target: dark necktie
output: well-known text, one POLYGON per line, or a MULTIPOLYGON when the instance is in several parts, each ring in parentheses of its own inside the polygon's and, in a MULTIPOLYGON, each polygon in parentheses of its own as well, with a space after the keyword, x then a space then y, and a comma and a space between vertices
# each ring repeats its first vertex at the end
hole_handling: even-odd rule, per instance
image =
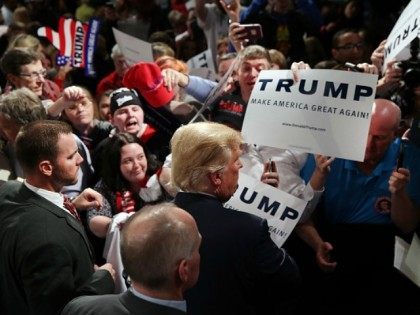
POLYGON ((76 209, 76 208, 71 201, 67 196, 62 196, 64 197, 63 204, 64 208, 68 210, 73 216, 76 220, 81 221, 80 217, 76 209))

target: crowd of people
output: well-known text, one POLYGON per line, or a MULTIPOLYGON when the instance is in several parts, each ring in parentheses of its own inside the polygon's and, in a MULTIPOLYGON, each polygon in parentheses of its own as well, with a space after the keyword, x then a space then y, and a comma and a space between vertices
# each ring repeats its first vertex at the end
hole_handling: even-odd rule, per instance
POLYGON ((328 314, 354 314, 368 312, 411 315, 420 313, 419 288, 394 267, 394 245, 396 235, 409 241, 420 229, 420 135, 420 80, 406 84, 403 70, 394 59, 383 67, 385 40, 408 1, 387 3, 356 0, 282 0, 222 1, 83 0, 79 1, 3 0, 0 15, 4 29, 0 39, 0 248, 0 306, 6 314, 303 314, 310 312, 328 314), (245 142, 241 132, 251 94, 261 70, 291 69, 296 83, 302 69, 336 69, 344 77, 351 70, 378 75, 364 157, 362 162, 245 142), (236 191, 241 173, 308 202, 292 234, 280 249, 272 239, 266 219, 223 207, 236 191), (61 16, 86 22, 95 17, 101 22, 94 55, 95 76, 89 76, 80 68, 56 63, 58 51, 46 38, 38 36, 37 29, 42 26, 56 30, 61 16), (153 61, 130 64, 113 36, 113 28, 152 44, 153 61), (201 72, 190 68, 188 60, 208 49, 211 53, 210 70, 201 72), (117 240, 119 267, 107 261, 111 237, 117 240), (260 24, 262 36, 252 37, 243 24, 260 24), (116 224, 120 235, 111 233, 113 222, 121 214, 128 215, 116 224), (125 281, 123 293, 117 281, 125 281))

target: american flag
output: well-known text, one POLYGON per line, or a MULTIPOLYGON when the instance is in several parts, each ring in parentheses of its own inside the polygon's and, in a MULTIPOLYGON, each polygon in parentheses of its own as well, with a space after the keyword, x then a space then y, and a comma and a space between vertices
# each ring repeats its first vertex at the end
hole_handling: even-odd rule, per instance
POLYGON ((67 64, 70 59, 71 61, 71 57, 61 55, 57 55, 56 62, 57 65, 62 66, 67 64))
POLYGON ((37 32, 39 36, 47 37, 50 42, 59 50, 59 56, 57 59, 58 65, 65 65, 68 59, 72 59, 73 66, 84 68, 84 62, 85 56, 84 48, 86 39, 86 35, 88 31, 88 25, 83 23, 79 21, 68 18, 61 17, 59 21, 59 28, 57 32, 48 27, 40 27, 37 32), (73 58, 77 52, 75 49, 76 40, 81 40, 76 37, 77 30, 83 30, 83 34, 81 34, 83 37, 83 47, 80 51, 82 54, 82 62, 78 63, 74 63, 76 58, 73 58))

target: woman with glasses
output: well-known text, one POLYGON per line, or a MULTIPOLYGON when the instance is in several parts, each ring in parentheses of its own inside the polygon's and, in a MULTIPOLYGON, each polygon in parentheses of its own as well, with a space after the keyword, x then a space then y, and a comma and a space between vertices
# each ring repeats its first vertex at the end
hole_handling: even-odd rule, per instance
POLYGON ((1 68, 7 80, 5 91, 6 93, 13 89, 26 87, 33 91, 43 101, 55 102, 60 96, 61 92, 58 86, 53 81, 46 79, 47 72, 42 63, 42 55, 35 51, 29 48, 14 48, 5 53, 1 60, 1 68))
POLYGON ((73 86, 66 88, 61 92, 55 90, 53 82, 46 79, 47 71, 43 66, 41 60, 42 58, 40 54, 30 49, 12 49, 5 53, 0 62, 1 69, 6 77, 8 83, 5 89, 5 94, 14 89, 22 88, 26 87, 36 94, 41 100, 44 107, 45 107, 50 118, 58 118, 63 110, 84 96, 83 91, 73 86))

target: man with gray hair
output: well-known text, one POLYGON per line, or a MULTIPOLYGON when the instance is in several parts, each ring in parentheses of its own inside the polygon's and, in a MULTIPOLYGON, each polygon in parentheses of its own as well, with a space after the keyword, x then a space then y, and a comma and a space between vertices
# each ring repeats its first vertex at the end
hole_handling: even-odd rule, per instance
POLYGON ((119 88, 123 87, 122 80, 125 74, 129 68, 129 66, 127 62, 118 45, 116 43, 112 49, 111 56, 113 60, 115 70, 106 76, 98 83, 96 91, 96 96, 98 97, 108 90, 115 90, 119 88))
POLYGON ((0 158, 3 163, 2 164, 0 172, 0 185, 4 182, 8 180, 24 176, 15 155, 13 144, 21 127, 32 121, 46 119, 47 115, 44 107, 42 106, 41 101, 37 95, 27 88, 21 88, 12 91, 8 94, 3 96, 0 100, 0 137, 4 142, 0 150, 0 158))
POLYGON ((199 249, 201 242, 201 237, 193 217, 185 211, 170 203, 162 203, 156 205, 146 206, 129 218, 122 229, 121 250, 122 260, 126 271, 130 278, 131 286, 127 291, 119 295, 87 296, 75 299, 69 303, 63 311, 61 315, 84 314, 112 315, 125 314, 184 314, 187 305, 183 299, 183 292, 194 285, 198 279, 200 259, 199 249))
POLYGON ((300 274, 293 260, 284 250, 277 247, 270 238, 267 221, 250 214, 224 208, 223 203, 229 200, 237 189, 239 173, 242 163, 240 159, 242 138, 239 132, 223 124, 204 122, 199 122, 180 127, 174 134, 171 140, 172 158, 172 180, 174 185, 183 191, 175 196, 175 204, 189 212, 194 218, 203 237, 201 252, 200 278, 196 286, 186 293, 189 314, 292 314, 300 282, 300 274))
MULTIPOLYGON (((0 100, 0 136, 6 143, 1 153, 9 161, 9 170, 10 174, 8 179, 15 179, 18 177, 23 177, 23 172, 15 156, 14 147, 14 143, 19 130, 30 122, 47 119, 47 114, 38 96, 33 91, 26 87, 22 87, 14 90, 3 96, 0 100)), ((79 194, 82 190, 88 186, 88 181, 93 172, 91 159, 88 149, 84 144, 77 136, 73 134, 83 160, 78 175, 78 181, 73 184, 64 186, 62 192, 73 197, 79 194)), ((69 87, 65 93, 69 95, 68 99, 73 98, 73 95, 79 93, 79 87, 69 87)), ((0 178, 1 181, 7 178, 0 178)))

